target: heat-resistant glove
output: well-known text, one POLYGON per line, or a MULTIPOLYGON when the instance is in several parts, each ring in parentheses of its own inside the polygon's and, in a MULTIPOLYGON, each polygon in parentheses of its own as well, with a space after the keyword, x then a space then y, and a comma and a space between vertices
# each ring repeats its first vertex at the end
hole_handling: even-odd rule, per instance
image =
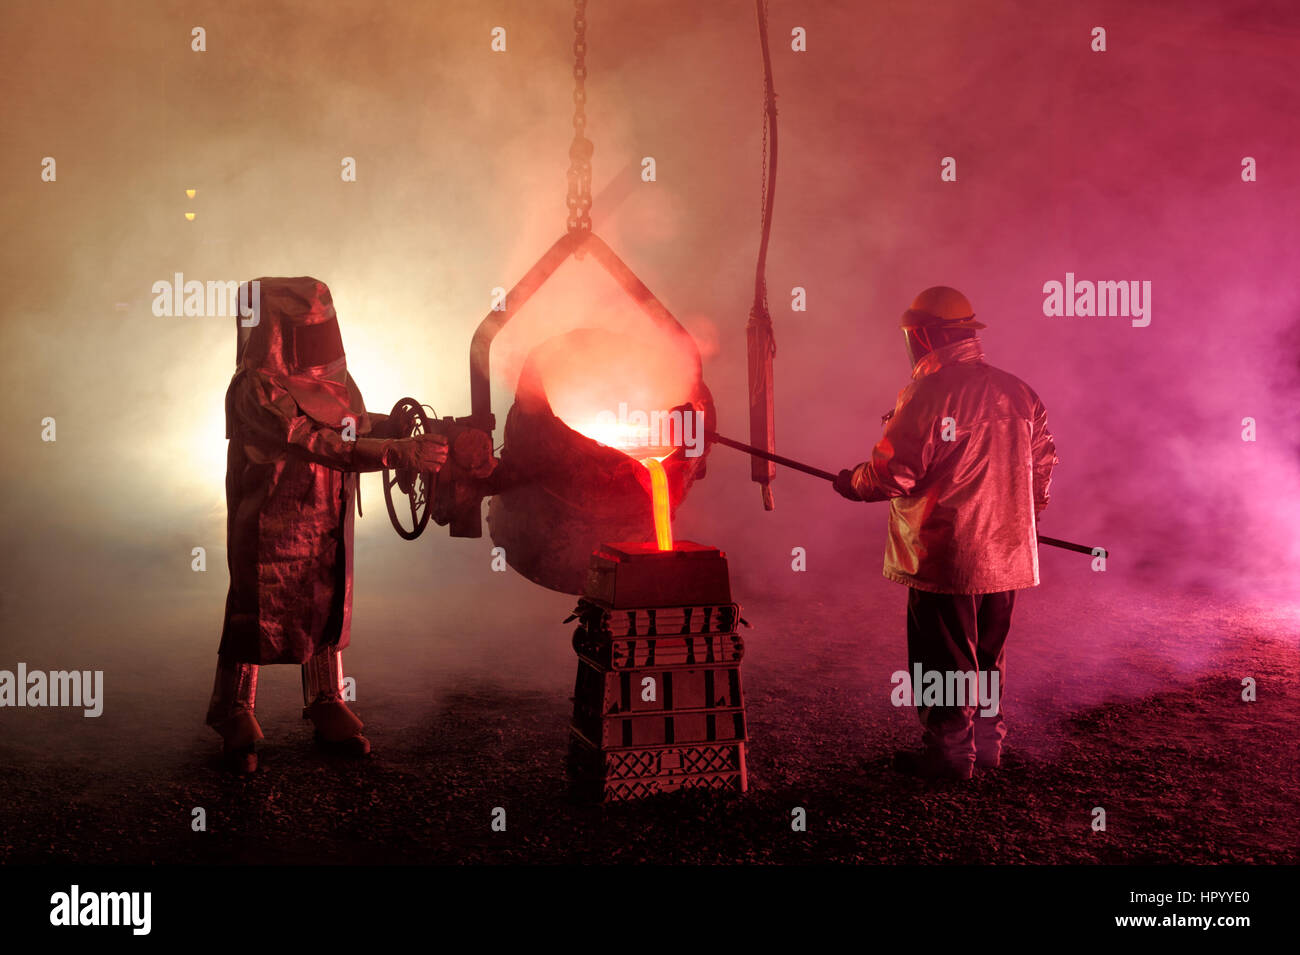
POLYGON ((392 442, 386 457, 393 467, 427 473, 437 473, 448 460, 448 445, 446 437, 440 434, 419 434, 409 438, 399 439, 392 442))
POLYGON ((862 500, 852 486, 852 479, 854 471, 851 469, 844 469, 839 472, 834 482, 834 488, 836 492, 847 499, 854 501, 862 500))
POLYGON ((360 471, 376 471, 386 469, 404 471, 413 477, 415 473, 437 473, 447 460, 448 452, 446 438, 439 434, 421 434, 409 438, 395 439, 378 439, 366 437, 356 439, 352 460, 353 469, 360 471))

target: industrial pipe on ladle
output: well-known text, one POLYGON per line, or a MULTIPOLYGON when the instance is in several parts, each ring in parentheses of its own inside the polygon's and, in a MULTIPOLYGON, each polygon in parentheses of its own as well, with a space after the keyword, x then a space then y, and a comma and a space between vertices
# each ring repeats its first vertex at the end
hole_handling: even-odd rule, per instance
MULTIPOLYGON (((722 436, 713 431, 705 431, 708 440, 774 463, 833 483, 838 478, 836 474, 722 436)), ((1106 557, 1109 552, 1104 548, 1097 548, 1045 536, 1040 534, 1037 538, 1039 543, 1085 554, 1106 557)))

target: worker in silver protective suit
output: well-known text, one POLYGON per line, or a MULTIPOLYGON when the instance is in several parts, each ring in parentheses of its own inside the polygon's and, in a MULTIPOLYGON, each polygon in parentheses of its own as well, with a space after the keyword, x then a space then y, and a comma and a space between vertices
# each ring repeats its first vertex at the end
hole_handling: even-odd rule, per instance
POLYGON ((264 737, 254 713, 259 666, 294 663, 302 666, 305 717, 313 722, 319 742, 342 755, 365 756, 370 748, 360 721, 344 703, 341 655, 351 636, 353 513, 357 499, 357 473, 387 468, 436 473, 448 459, 446 438, 432 434, 403 437, 387 415, 369 413, 349 372, 329 288, 314 278, 262 278, 240 288, 240 304, 252 301, 252 328, 241 327, 237 368, 226 395, 229 593, 207 723, 222 737, 225 762, 236 772, 253 772, 258 764, 254 743, 264 737))
POLYGON ((1039 585, 1036 523, 1048 501, 1052 471, 1058 460, 1042 402, 1027 384, 985 362, 972 307, 962 293, 942 285, 921 292, 901 320, 908 354, 913 364, 912 382, 901 391, 869 460, 840 472, 834 488, 850 501, 891 501, 884 576, 909 587, 907 619, 909 673, 943 673, 946 687, 958 685, 948 674, 981 674, 979 685, 999 690, 992 706, 981 706, 978 699, 914 700, 923 728, 923 752, 897 754, 897 768, 923 777, 969 779, 975 768, 997 768, 1006 731, 1001 706, 1006 640, 1017 590, 1039 585))

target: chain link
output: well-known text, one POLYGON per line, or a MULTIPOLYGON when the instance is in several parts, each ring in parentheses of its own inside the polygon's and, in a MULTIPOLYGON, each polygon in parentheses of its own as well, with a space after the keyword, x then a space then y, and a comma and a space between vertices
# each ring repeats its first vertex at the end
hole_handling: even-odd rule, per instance
POLYGON ((573 74, 575 83, 574 96, 574 138, 570 148, 570 164, 567 176, 568 182, 567 204, 568 210, 567 227, 569 232, 591 232, 591 157, 595 146, 585 137, 586 121, 585 107, 586 103, 585 82, 587 71, 585 62, 586 48, 586 0, 575 0, 575 15, 574 20, 575 38, 573 47, 575 59, 573 74))

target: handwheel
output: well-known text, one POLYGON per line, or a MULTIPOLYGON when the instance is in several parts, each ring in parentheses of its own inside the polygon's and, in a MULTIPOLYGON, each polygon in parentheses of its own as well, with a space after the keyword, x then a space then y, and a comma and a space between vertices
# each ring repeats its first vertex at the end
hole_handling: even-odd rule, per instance
MULTIPOLYGON (((385 500, 391 523, 402 539, 413 540, 420 536, 428 522, 432 495, 432 476, 410 469, 383 469, 385 500), (394 486, 400 496, 407 499, 401 510, 409 510, 411 526, 409 530, 398 515, 398 506, 394 499, 394 486)), ((404 438, 426 433, 427 418, 420 403, 411 398, 402 398, 394 405, 390 415, 393 422, 394 437, 404 438)))

